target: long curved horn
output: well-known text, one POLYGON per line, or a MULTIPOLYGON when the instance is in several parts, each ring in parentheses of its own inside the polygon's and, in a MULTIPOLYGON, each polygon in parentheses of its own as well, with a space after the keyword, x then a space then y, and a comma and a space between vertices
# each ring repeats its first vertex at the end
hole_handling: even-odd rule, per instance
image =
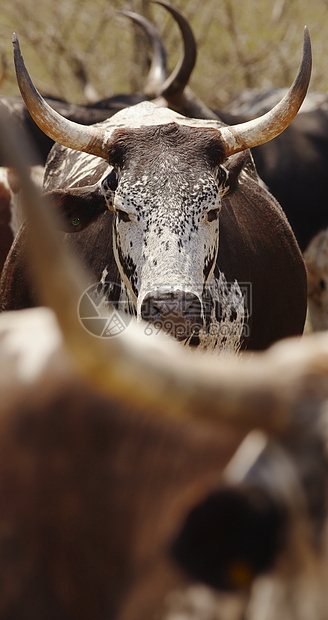
POLYGON ((64 118, 49 106, 44 100, 33 84, 26 68, 21 52, 18 39, 14 32, 12 40, 14 51, 14 59, 18 83, 22 96, 29 111, 36 124, 51 138, 62 145, 72 149, 89 153, 102 158, 107 159, 107 152, 104 148, 104 132, 90 126, 81 125, 64 118))
POLYGON ((311 75, 312 59, 310 36, 306 26, 304 32, 303 57, 296 77, 292 85, 282 100, 270 111, 256 119, 232 126, 226 127, 220 129, 221 136, 224 143, 226 157, 246 149, 254 147, 267 142, 271 140, 283 132, 295 117, 306 95, 311 75))
POLYGON ((165 81, 166 79, 166 53, 163 41, 156 27, 148 20, 142 16, 133 12, 127 11, 120 11, 119 14, 126 16, 141 26, 149 38, 152 50, 152 59, 145 86, 143 90, 144 94, 152 98, 157 98, 159 90, 165 81))
POLYGON ((158 95, 168 99, 172 96, 178 95, 182 93, 188 82, 193 69, 195 65, 197 52, 195 39, 192 31, 187 21, 180 11, 164 0, 151 0, 155 3, 161 5, 169 11, 178 24, 183 38, 184 50, 183 55, 172 73, 164 83, 158 93, 158 95))

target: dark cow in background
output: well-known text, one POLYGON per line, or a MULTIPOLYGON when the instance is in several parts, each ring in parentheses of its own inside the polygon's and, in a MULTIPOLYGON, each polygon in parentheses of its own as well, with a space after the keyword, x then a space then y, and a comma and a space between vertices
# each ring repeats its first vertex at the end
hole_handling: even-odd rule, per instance
MULTIPOLYGON (((162 38, 153 24, 140 15, 127 11, 120 12, 120 14, 126 16, 141 27, 146 34, 151 45, 151 60, 149 70, 145 80, 142 93, 120 94, 105 98, 86 105, 77 105, 52 97, 44 97, 47 102, 61 115, 70 120, 81 124, 90 125, 105 120, 118 111, 132 105, 145 101, 153 100, 163 96, 170 95, 178 96, 185 88, 195 64, 196 56, 196 45, 193 33, 186 19, 179 11, 164 0, 155 0, 153 1, 168 10, 178 25, 182 36, 183 44, 183 55, 170 75, 166 76, 166 53, 162 38)), ((54 141, 42 131, 34 121, 21 97, 0 97, 0 109, 9 114, 9 118, 15 126, 25 131, 34 148, 30 153, 31 160, 29 165, 44 165, 54 141)), ((0 156, 0 166, 6 166, 10 165, 7 154, 3 153, 0 156)), ((164 104, 164 99, 160 102, 164 104)))
POLYGON ((309 244, 304 254, 304 259, 307 273, 308 293, 308 310, 311 327, 313 331, 320 331, 328 329, 328 228, 318 233, 309 244))
MULTIPOLYGON (((20 88, 33 117, 43 130, 66 147, 55 147, 48 160, 44 188, 49 198, 66 218, 64 229, 69 232, 82 230, 94 220, 94 226, 82 236, 84 259, 99 282, 119 283, 119 302, 125 301, 130 311, 164 329, 180 340, 203 347, 237 351, 241 348, 262 349, 284 336, 302 333, 306 307, 305 269, 294 236, 278 204, 260 184, 247 149, 272 138, 284 130, 295 115, 305 96, 310 75, 311 57, 309 37, 305 30, 303 60, 297 77, 287 97, 269 114, 249 123, 227 128, 221 122, 190 119, 149 103, 128 108, 101 124, 88 127, 69 122, 50 108, 33 87, 20 54, 18 40, 14 39, 15 59, 20 88), (247 296, 242 289, 243 284, 248 287, 247 296)), ((1 280, 2 310, 23 307, 34 301, 26 290, 24 246, 20 235, 7 261, 1 280)), ((106 293, 111 300, 110 287, 106 293)))
POLYGON ((272 149, 253 150, 253 157, 260 176, 270 189, 282 206, 289 220, 302 251, 304 251, 313 237, 321 230, 328 225, 326 198, 328 189, 326 167, 328 152, 328 110, 318 109, 314 111, 301 112, 288 129, 288 133, 280 140, 272 144, 272 149))
MULTIPOLYGON (((44 134, 34 122, 25 105, 19 97, 0 97, 0 109, 9 113, 9 117, 14 125, 26 132, 34 147, 31 151, 31 160, 30 165, 44 165, 50 150, 54 143, 54 141, 44 134)), ((107 112, 100 108, 90 109, 89 107, 76 105, 52 98, 46 97, 46 100, 61 114, 69 119, 86 125, 102 121, 111 114, 107 112)), ((3 167, 8 166, 8 155, 2 155, 1 164, 3 167)))
MULTIPOLYGON (((328 157, 328 96, 322 93, 309 92, 298 115, 285 131, 273 141, 254 148, 252 152, 258 173, 283 208, 290 222, 302 251, 304 251, 314 236, 328 226, 328 213, 326 203, 328 188, 328 180, 326 172, 326 164, 328 157)), ((256 90, 246 92, 218 113, 223 120, 230 123, 248 120, 268 111, 286 92, 282 89, 275 89, 265 93, 256 90)))
MULTIPOLYGON (((328 313, 327 296, 328 286, 327 241, 328 214, 327 203, 328 181, 327 172, 328 150, 328 96, 322 93, 310 92, 302 106, 298 115, 285 131, 273 141, 252 149, 254 160, 260 176, 283 207, 305 258, 307 269, 309 326, 314 332, 328 328, 328 313)), ((220 116, 228 122, 245 120, 264 112, 285 93, 280 88, 266 93, 249 90, 229 106, 229 111, 220 112, 220 116)))

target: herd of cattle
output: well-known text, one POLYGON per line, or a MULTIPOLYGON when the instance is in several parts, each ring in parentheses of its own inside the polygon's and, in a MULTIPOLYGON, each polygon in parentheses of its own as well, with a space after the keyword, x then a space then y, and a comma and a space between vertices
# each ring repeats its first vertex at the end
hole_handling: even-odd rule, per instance
POLYGON ((82 619, 159 620, 269 620, 327 620, 328 527, 327 504, 328 462, 328 335, 328 269, 325 156, 325 100, 314 97, 314 107, 303 107, 311 74, 311 43, 305 28, 303 54, 297 75, 288 92, 268 93, 267 99, 248 107, 237 101, 221 112, 210 110, 187 86, 197 56, 193 34, 183 15, 165 0, 157 0, 177 20, 184 42, 184 57, 167 79, 164 47, 160 35, 147 20, 130 12, 125 14, 144 28, 152 43, 153 59, 142 96, 119 96, 81 107, 42 97, 34 87, 24 62, 16 34, 13 38, 15 68, 22 99, 0 98, 0 309, 0 567, 0 618, 6 620, 82 619), (125 315, 124 330, 115 338, 109 327, 125 315), (308 309, 314 333, 302 336, 308 309), (192 606, 204 596, 204 610, 192 606))

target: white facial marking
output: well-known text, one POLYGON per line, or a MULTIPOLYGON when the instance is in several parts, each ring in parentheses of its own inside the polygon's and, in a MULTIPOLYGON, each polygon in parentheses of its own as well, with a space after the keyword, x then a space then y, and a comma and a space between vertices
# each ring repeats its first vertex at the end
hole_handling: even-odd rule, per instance
POLYGON ((193 186, 182 181, 176 184, 175 193, 153 191, 154 185, 161 185, 161 180, 155 177, 151 180, 138 181, 131 186, 129 178, 122 179, 115 197, 114 209, 127 213, 130 221, 120 220, 119 214, 115 223, 115 255, 124 281, 138 300, 137 305, 138 317, 143 299, 149 292, 157 290, 183 290, 193 293, 201 298, 204 287, 213 270, 218 249, 219 229, 217 216, 210 223, 207 219, 208 210, 219 208, 220 200, 218 188, 206 178, 202 178, 193 186))
MULTIPOLYGON (((211 277, 215 264, 218 249, 219 233, 219 224, 218 215, 221 205, 220 191, 216 177, 217 170, 202 162, 194 167, 186 162, 181 165, 178 155, 167 151, 164 132, 164 148, 157 150, 156 162, 150 161, 143 166, 133 165, 122 168, 114 200, 114 210, 116 214, 114 225, 114 252, 122 279, 136 300, 138 317, 140 317, 142 303, 147 294, 156 291, 170 291, 179 290, 194 294, 200 299, 207 282, 211 277)), ((170 126, 175 137, 179 133, 174 126, 170 126)))

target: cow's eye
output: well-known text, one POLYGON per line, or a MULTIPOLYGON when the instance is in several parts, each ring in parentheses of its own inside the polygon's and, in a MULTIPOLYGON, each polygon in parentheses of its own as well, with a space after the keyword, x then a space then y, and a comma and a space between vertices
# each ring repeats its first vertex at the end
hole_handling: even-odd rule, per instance
POLYGON ((218 219, 219 209, 220 208, 216 208, 209 210, 207 213, 207 221, 210 222, 211 222, 218 219))
POLYGON ((217 180, 218 184, 220 187, 224 187, 226 185, 228 177, 228 172, 223 166, 219 166, 217 172, 217 180))
POLYGON ((129 216, 128 213, 122 210, 118 209, 116 209, 116 211, 119 223, 120 222, 129 222, 131 221, 129 216))
POLYGON ((115 191, 117 189, 118 183, 118 174, 115 168, 113 168, 113 169, 104 180, 103 183, 105 189, 107 188, 111 190, 111 191, 115 191))

